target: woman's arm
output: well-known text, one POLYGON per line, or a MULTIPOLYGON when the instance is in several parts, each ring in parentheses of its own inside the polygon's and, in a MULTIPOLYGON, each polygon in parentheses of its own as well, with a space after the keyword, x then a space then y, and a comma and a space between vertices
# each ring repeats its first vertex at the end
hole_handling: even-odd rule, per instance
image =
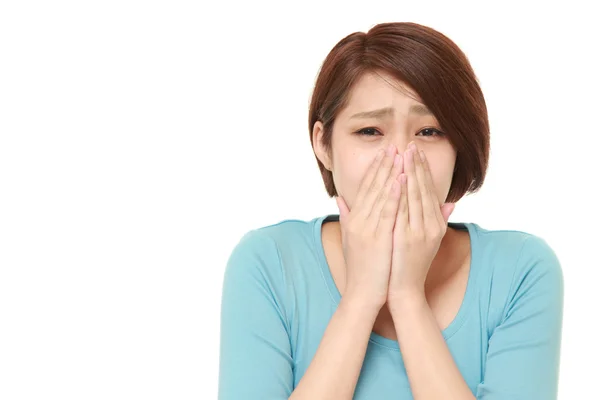
POLYGON ((393 318, 399 344, 403 357, 412 392, 415 400, 453 399, 460 400, 476 400, 460 372, 444 339, 433 313, 428 304, 424 293, 417 293, 408 293, 402 298, 397 298, 395 302, 390 303, 390 312, 393 318))
POLYGON ((564 297, 564 278, 561 264, 555 252, 544 239, 531 235, 524 243, 514 274, 503 318, 490 337, 483 381, 479 384, 476 391, 477 399, 486 400, 502 400, 508 398, 518 400, 554 400, 558 398, 558 385, 559 379, 564 297))
POLYGON ((316 353, 305 374, 289 400, 309 400, 328 399, 351 400, 353 395, 363 362, 370 335, 379 310, 376 306, 371 306, 357 298, 348 295, 343 297, 326 330, 316 353))
POLYGON ((264 400, 287 400, 293 389, 293 363, 288 312, 286 312, 286 290, 280 261, 276 245, 270 237, 259 231, 250 231, 240 241, 233 250, 229 258, 225 271, 222 290, 220 332, 220 354, 218 400, 264 400))
POLYGON ((477 387, 473 396, 456 365, 426 300, 421 293, 413 293, 389 306, 394 320, 399 343, 404 359, 411 387, 415 400, 437 399, 441 398, 495 400, 552 400, 557 399, 563 312, 564 288, 562 268, 556 254, 542 238, 531 236, 525 242, 516 266, 503 320, 493 333, 489 341, 487 357, 484 367, 484 379, 477 387))

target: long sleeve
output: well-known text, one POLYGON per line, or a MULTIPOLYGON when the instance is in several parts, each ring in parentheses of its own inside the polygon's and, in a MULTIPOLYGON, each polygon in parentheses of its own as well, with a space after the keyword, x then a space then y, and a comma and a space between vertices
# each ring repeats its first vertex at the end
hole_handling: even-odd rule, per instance
POLYGON ((478 384, 476 398, 484 400, 517 400, 521 399, 534 400, 553 400, 557 399, 563 312, 564 290, 563 273, 560 263, 555 253, 543 239, 532 235, 524 243, 515 271, 502 322, 496 328, 490 338, 483 383, 478 384))
POLYGON ((245 234, 232 252, 226 266, 222 291, 220 337, 219 389, 218 399, 223 400, 279 400, 288 399, 293 389, 293 364, 287 319, 284 305, 285 287, 278 250, 273 239, 257 230, 245 234))

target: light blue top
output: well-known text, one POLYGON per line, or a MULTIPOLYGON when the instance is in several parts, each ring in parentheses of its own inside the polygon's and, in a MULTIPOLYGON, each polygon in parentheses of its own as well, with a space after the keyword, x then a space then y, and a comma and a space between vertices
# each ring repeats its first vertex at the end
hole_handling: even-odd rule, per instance
MULTIPOLYGON (((221 308, 219 400, 287 400, 299 382, 314 356, 326 328, 340 301, 340 295, 327 264, 321 240, 321 226, 324 220, 337 220, 340 216, 333 214, 315 218, 309 221, 287 220, 247 232, 232 251, 225 270, 221 308)), ((468 231, 471 239, 471 263, 465 295, 456 317, 442 333, 460 372, 477 399, 496 400, 548 400, 557 398, 563 307, 563 273, 557 256, 544 239, 529 233, 512 230, 487 230, 475 223, 449 222, 450 227, 468 231)), ((360 376, 356 387, 354 399, 383 400, 413 399, 398 342, 372 332, 360 376)))

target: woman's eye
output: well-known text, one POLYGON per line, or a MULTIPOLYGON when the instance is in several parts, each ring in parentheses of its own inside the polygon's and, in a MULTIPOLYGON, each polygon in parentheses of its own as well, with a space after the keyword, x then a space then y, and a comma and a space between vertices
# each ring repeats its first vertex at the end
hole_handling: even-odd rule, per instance
POLYGON ((424 136, 428 137, 436 135, 439 136, 443 136, 444 134, 444 133, 436 129, 432 128, 426 128, 422 130, 418 133, 426 133, 422 136, 424 136))
POLYGON ((368 127, 370 128, 364 128, 356 132, 358 133, 358 134, 366 136, 376 136, 374 135, 378 132, 376 128, 368 127))
MULTIPOLYGON (((444 133, 434 128, 426 128, 422 130, 418 133, 423 133, 422 137, 423 136, 425 137, 440 136, 444 136, 444 133)), ((372 127, 367 127, 369 128, 364 128, 356 132, 357 134, 365 136, 375 136, 379 133, 380 133, 377 129, 372 127)))

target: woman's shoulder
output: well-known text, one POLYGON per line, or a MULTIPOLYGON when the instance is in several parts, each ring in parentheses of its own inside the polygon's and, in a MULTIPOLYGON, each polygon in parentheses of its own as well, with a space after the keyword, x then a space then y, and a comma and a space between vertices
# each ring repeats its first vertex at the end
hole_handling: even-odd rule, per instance
POLYGON ((290 218, 267 224, 258 227, 250 230, 243 234, 237 245, 243 244, 243 246, 260 248, 268 243, 272 246, 276 246, 280 248, 284 248, 290 245, 297 245, 305 241, 311 242, 314 241, 315 230, 321 216, 310 219, 302 219, 290 218))
POLYGON ((502 280, 514 288, 519 286, 519 283, 526 279, 548 275, 553 276, 555 281, 562 281, 562 269, 560 261, 554 249, 543 235, 516 229, 498 228, 485 228, 475 223, 469 223, 477 241, 476 251, 478 259, 484 268, 481 269, 490 273, 490 279, 497 281, 502 280))
POLYGON ((480 242, 481 247, 497 256, 497 253, 506 254, 521 258, 526 255, 551 256, 556 254, 544 236, 539 234, 516 229, 500 228, 486 228, 474 223, 470 223, 475 234, 480 242))
POLYGON ((231 263, 237 260, 246 264, 251 260, 263 267, 281 267, 282 259, 293 259, 300 260, 305 254, 314 255, 316 247, 315 237, 318 224, 322 217, 317 217, 310 219, 298 219, 290 218, 263 225, 245 232, 234 246, 229 261, 231 263))

